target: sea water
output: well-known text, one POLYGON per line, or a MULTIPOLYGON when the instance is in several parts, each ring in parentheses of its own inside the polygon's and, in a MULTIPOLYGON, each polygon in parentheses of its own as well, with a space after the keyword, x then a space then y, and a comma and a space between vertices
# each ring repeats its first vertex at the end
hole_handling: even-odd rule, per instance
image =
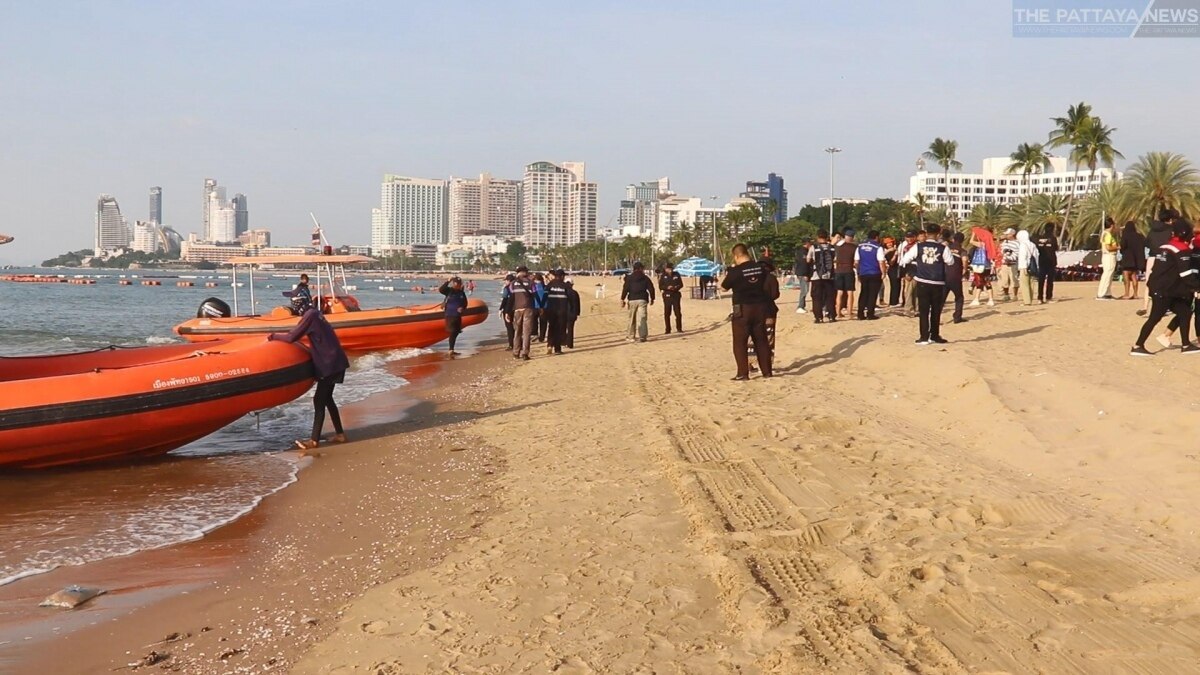
MULTIPOLYGON (((78 565, 195 539, 246 514, 265 498, 297 480, 299 469, 293 455, 278 453, 310 432, 312 415, 311 392, 291 403, 240 419, 219 431, 156 460, 37 472, 0 473, 0 585, 66 565, 78 565)), ((171 327, 194 316, 201 301, 212 296, 234 304, 229 272, 198 272, 20 269, 6 273, 84 275, 96 284, 0 283, 0 357, 88 350, 114 345, 133 346, 178 343, 171 327), (145 279, 159 280, 160 286, 142 286, 145 279), (179 281, 191 281, 195 286, 177 287, 179 281)), ((405 379, 389 372, 388 365, 420 357, 431 350, 400 349, 352 357, 351 368, 336 395, 341 406, 408 385, 405 379)), ((428 278, 413 281, 375 272, 368 283, 363 276, 346 279, 364 308, 429 304, 441 301, 437 292, 381 291, 379 285, 408 290, 418 284, 430 287, 441 281, 428 278)), ((473 295, 488 302, 492 313, 484 324, 465 329, 458 350, 470 353, 478 343, 501 332, 497 316, 499 283, 480 282, 473 295)), ((278 273, 256 278, 256 308, 263 313, 286 301, 281 292, 292 289, 299 273, 278 273)), ((249 304, 248 288, 239 288, 239 305, 244 314, 249 304)))

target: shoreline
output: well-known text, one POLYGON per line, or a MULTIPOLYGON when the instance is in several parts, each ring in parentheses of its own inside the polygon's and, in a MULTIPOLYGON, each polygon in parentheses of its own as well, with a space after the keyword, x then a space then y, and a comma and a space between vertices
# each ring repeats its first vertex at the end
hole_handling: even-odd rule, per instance
POLYGON ((18 672, 88 673, 127 666, 153 652, 170 653, 162 667, 202 672, 283 670, 303 646, 327 633, 339 606, 371 585, 436 561, 488 511, 488 486, 502 462, 489 448, 458 452, 463 440, 440 431, 463 402, 462 392, 496 365, 495 351, 483 346, 473 357, 449 361, 436 354, 387 365, 411 384, 348 406, 343 411, 351 443, 323 446, 295 483, 265 499, 248 514, 195 540, 28 577, 0 589, 0 602, 32 607, 33 622, 8 627, 13 634, 38 632, 41 638, 0 646, 0 671, 12 666, 18 672), (39 600, 84 576, 93 584, 113 590, 72 611, 36 609, 39 600), (73 644, 69 655, 42 647, 67 632, 73 644), (396 520, 371 513, 363 500, 395 510, 396 520), (469 509, 446 497, 467 497, 469 509), (171 634, 190 638, 161 642, 171 634), (359 559, 373 561, 369 571, 359 559))

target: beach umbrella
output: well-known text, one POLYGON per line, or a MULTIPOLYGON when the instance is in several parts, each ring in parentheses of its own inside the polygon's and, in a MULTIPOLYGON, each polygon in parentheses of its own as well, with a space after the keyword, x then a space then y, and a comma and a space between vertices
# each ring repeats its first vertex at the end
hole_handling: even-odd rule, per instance
POLYGON ((681 276, 688 277, 698 277, 703 276, 714 277, 721 271, 722 267, 713 261, 698 257, 690 257, 679 262, 674 268, 681 276))

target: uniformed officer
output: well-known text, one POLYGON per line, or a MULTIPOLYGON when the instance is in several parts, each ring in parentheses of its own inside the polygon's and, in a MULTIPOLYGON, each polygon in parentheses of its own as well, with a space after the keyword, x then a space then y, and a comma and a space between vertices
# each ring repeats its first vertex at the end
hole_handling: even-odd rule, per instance
POLYGON ((681 275, 674 271, 673 263, 667 263, 663 266, 663 270, 659 277, 659 289, 663 302, 665 326, 665 334, 671 334, 671 318, 673 313, 675 320, 676 332, 683 332, 682 326, 681 305, 683 282, 681 275))
POLYGON ((561 269, 551 271, 551 278, 545 286, 546 297, 543 312, 547 326, 547 353, 561 354, 565 338, 565 328, 570 312, 569 289, 565 282, 565 271, 561 269))
POLYGON ((733 248, 731 252, 734 263, 728 270, 722 284, 723 289, 732 291, 732 326, 733 350, 738 372, 733 380, 749 380, 748 342, 753 342, 756 357, 762 377, 772 377, 771 349, 768 342, 767 321, 771 314, 771 301, 767 289, 768 270, 761 264, 751 260, 747 247, 739 242, 733 248))

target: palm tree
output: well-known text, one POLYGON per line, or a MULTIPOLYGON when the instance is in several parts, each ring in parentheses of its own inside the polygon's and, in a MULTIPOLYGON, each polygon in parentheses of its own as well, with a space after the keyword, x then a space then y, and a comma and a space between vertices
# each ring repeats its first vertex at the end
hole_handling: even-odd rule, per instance
POLYGON ((935 223, 944 227, 955 227, 956 220, 952 212, 944 206, 940 206, 928 212, 924 215, 924 222, 935 223))
POLYGON ((972 228, 982 228, 994 232, 1000 229, 1004 214, 1009 210, 1005 207, 991 202, 986 202, 976 205, 968 216, 963 222, 960 229, 965 233, 969 233, 972 228))
MULTIPOLYGON (((1072 148, 1070 155, 1077 174, 1080 163, 1077 151, 1083 129, 1091 123, 1091 106, 1081 101, 1078 105, 1070 106, 1065 117, 1051 118, 1056 127, 1049 135, 1049 147, 1054 148, 1068 146, 1072 148)), ((1065 236, 1065 229, 1068 224, 1074 197, 1074 183, 1068 195, 1068 204, 1063 220, 1063 229, 1059 236, 1065 236)))
POLYGON ((1039 173, 1047 171, 1051 168, 1050 156, 1043 145, 1039 143, 1021 143, 1015 152, 1009 155, 1011 162, 1005 169, 1005 173, 1011 174, 1020 172, 1022 176, 1026 195, 1029 195, 1029 177, 1031 173, 1039 173))
POLYGON ((749 203, 744 203, 726 214, 726 219, 731 228, 732 238, 737 239, 742 229, 751 227, 754 223, 761 222, 763 215, 762 211, 757 204, 749 203))
POLYGON ((1119 225, 1129 221, 1138 221, 1140 215, 1134 202, 1130 183, 1124 179, 1101 184, 1096 191, 1087 196, 1080 204, 1079 217, 1068 230, 1067 235, 1069 241, 1076 245, 1085 245, 1090 243, 1090 237, 1098 235, 1106 218, 1111 218, 1119 225))
POLYGON ((929 210, 929 202, 925 193, 921 192, 916 195, 910 205, 912 212, 916 219, 916 224, 918 228, 922 227, 925 212, 929 210))
POLYGON ((1040 232, 1046 224, 1051 224, 1060 229, 1064 222, 1066 213, 1069 206, 1069 198, 1062 195, 1046 193, 1040 193, 1031 196, 1022 203, 1024 207, 1020 223, 1021 227, 1032 232, 1040 232))
POLYGON ((943 168, 944 172, 945 193, 947 198, 946 207, 951 208, 948 174, 951 168, 961 169, 963 164, 956 159, 958 143, 955 141, 938 137, 930 144, 928 150, 921 155, 926 159, 934 162, 943 168))
POLYGON ((1116 129, 1105 126, 1099 117, 1093 117, 1080 129, 1075 150, 1072 155, 1072 159, 1078 163, 1087 165, 1090 171, 1087 189, 1091 189, 1098 166, 1102 164, 1111 168, 1117 158, 1125 157, 1112 146, 1111 137, 1116 129))
POLYGON ((1163 208, 1173 208, 1193 219, 1200 215, 1200 201, 1196 192, 1200 189, 1200 173, 1183 155, 1161 152, 1151 152, 1142 156, 1129 168, 1123 181, 1128 183, 1130 204, 1137 214, 1153 216, 1163 208))

